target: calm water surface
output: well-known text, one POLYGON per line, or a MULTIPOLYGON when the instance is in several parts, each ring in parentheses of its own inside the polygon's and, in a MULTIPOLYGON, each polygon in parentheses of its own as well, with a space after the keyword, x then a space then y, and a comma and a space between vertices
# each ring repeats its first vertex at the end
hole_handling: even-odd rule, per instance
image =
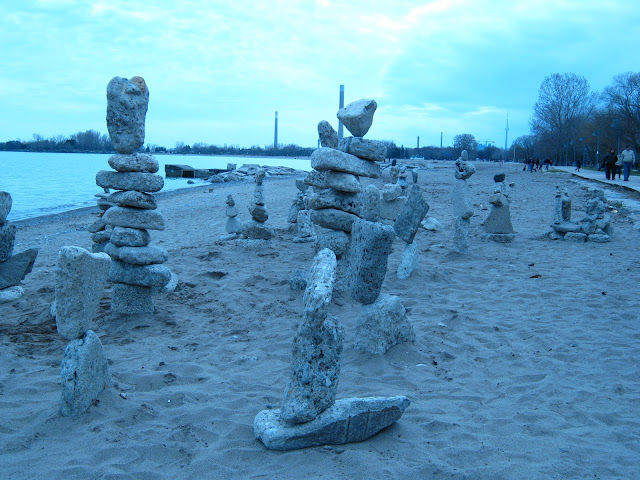
MULTIPOLYGON (((13 221, 95 205, 96 200, 94 195, 103 191, 95 183, 96 173, 101 170, 111 170, 107 161, 111 154, 102 154, 15 152, 0 152, 0 191, 9 191, 13 200, 13 207, 7 219, 13 221)), ((266 157, 257 157, 156 155, 160 168, 158 173, 164 175, 164 164, 186 164, 196 168, 226 168, 228 163, 235 163, 239 167, 244 164, 257 164, 267 166, 285 166, 307 171, 311 169, 309 159, 289 159, 266 157)), ((195 184, 189 186, 188 179, 165 178, 165 185, 162 191, 202 185, 202 180, 194 179, 195 184)))

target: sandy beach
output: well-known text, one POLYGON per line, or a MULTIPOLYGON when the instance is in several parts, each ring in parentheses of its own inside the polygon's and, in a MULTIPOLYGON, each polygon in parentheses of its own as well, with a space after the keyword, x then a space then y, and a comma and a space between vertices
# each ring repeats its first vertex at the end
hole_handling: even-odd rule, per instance
MULTIPOLYGON (((292 339, 302 316, 302 292, 289 289, 290 273, 311 267, 314 245, 292 243, 296 230, 286 220, 297 191, 293 177, 265 179, 264 189, 270 224, 279 233, 269 247, 249 248, 239 241, 219 241, 225 230, 225 198, 231 192, 245 222, 254 184, 250 182, 209 185, 159 196, 158 203, 169 228, 152 234, 152 243, 169 251, 168 267, 180 277, 175 292, 155 297, 156 314, 120 317, 110 315, 111 288, 107 288, 92 324, 108 355, 113 384, 83 416, 60 416, 60 364, 67 341, 57 334, 49 309, 54 297, 54 271, 58 249, 66 244, 90 248, 90 234, 85 230, 99 212, 96 207, 17 223, 16 252, 36 247, 40 251, 32 273, 21 283, 26 294, 15 303, 0 305, 0 477, 4 479, 457 479, 640 479, 640 269, 637 195, 617 189, 612 193, 624 203, 611 206, 615 231, 611 243, 554 242, 545 236, 554 218, 555 185, 566 186, 573 200, 573 218, 583 216, 588 188, 604 186, 563 172, 522 172, 521 165, 476 163, 477 172, 468 182, 475 202, 467 255, 452 254, 452 209, 449 194, 454 183, 453 162, 423 162, 418 181, 431 208, 428 214, 443 223, 442 231, 418 231, 420 265, 407 281, 395 277, 405 244, 396 237, 382 292, 400 296, 418 335, 415 342, 398 345, 381 357, 353 350, 355 320, 360 306, 344 293, 335 292, 330 310, 345 326, 345 342, 338 396, 408 395, 412 403, 398 422, 366 442, 285 452, 268 451, 253 435, 253 418, 262 409, 279 406, 290 369, 292 339), (482 239, 482 220, 489 212, 494 173, 506 172, 516 239, 508 245, 482 239)), ((366 180, 381 187, 382 180, 366 180)))

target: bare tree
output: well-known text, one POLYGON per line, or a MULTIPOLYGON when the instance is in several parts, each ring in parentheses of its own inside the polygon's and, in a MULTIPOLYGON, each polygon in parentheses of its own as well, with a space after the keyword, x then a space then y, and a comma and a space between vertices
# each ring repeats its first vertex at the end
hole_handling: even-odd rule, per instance
POLYGON ((627 72, 615 76, 612 84, 605 89, 602 96, 609 108, 615 119, 613 124, 619 129, 622 136, 626 141, 631 140, 637 152, 640 137, 640 73, 627 72))
POLYGON ((542 83, 539 90, 539 98, 534 107, 534 112, 530 122, 531 130, 540 138, 544 138, 555 155, 561 156, 564 150, 565 156, 571 142, 575 142, 580 137, 579 132, 586 119, 590 116, 596 105, 597 95, 591 92, 588 82, 584 77, 571 73, 562 74, 556 73, 545 78, 542 83))
POLYGON ((458 148, 462 150, 466 150, 470 153, 477 150, 478 144, 477 140, 475 138, 472 134, 456 134, 453 140, 453 144, 454 148, 458 148))

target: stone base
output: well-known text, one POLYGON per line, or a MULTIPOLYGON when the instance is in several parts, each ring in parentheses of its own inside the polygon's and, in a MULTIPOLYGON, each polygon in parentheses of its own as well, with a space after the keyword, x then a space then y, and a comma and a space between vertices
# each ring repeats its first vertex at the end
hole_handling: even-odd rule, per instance
POLYGON ((414 270, 417 268, 419 261, 419 254, 418 247, 415 241, 411 243, 406 245, 401 261, 398 267, 397 274, 397 279, 404 280, 409 278, 414 270))
POLYGON ((515 236, 515 234, 495 234, 487 233, 482 237, 488 240, 492 240, 498 243, 508 243, 514 240, 515 236))
POLYGON ((111 312, 118 314, 135 314, 154 313, 154 307, 152 299, 152 288, 148 287, 118 283, 114 283, 112 290, 111 312))
POLYGON ((23 296, 24 290, 19 286, 13 286, 0 290, 0 304, 9 303, 18 299, 23 296))
POLYGON ((108 371, 107 360, 101 343, 97 335, 89 329, 83 338, 71 341, 66 348, 61 367, 62 394, 61 413, 64 416, 80 415, 86 411, 102 390, 110 385, 111 381, 108 371))
POLYGON ((280 409, 266 410, 261 411, 254 419, 254 434, 268 449, 284 451, 322 445, 336 445, 366 440, 397 421, 409 405, 411 400, 404 396, 391 397, 350 398, 337 400, 334 405, 309 422, 292 426, 284 422, 280 417, 280 409))
POLYGON ((356 340, 354 344, 355 349, 379 355, 385 354, 391 348, 400 343, 413 341, 416 335, 414 329, 413 324, 406 314, 406 310, 397 296, 383 294, 372 304, 363 306, 358 315, 355 331, 356 340))

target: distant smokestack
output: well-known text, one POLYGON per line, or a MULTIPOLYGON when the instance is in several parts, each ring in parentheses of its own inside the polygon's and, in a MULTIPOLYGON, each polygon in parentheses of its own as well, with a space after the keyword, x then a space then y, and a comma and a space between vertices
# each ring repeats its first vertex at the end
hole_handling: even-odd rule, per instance
POLYGON ((440 148, 442 148, 443 138, 443 132, 441 132, 440 148))
MULTIPOLYGON (((344 85, 340 85, 339 106, 340 109, 344 108, 344 85)), ((343 125, 341 121, 339 119, 338 134, 338 139, 339 141, 343 139, 343 125)))
POLYGON ((420 146, 420 140, 418 135, 417 137, 417 149, 418 149, 420 148, 419 144, 420 146))
POLYGON ((277 149, 278 147, 278 113, 276 110, 275 114, 275 118, 274 137, 274 149, 277 149))

